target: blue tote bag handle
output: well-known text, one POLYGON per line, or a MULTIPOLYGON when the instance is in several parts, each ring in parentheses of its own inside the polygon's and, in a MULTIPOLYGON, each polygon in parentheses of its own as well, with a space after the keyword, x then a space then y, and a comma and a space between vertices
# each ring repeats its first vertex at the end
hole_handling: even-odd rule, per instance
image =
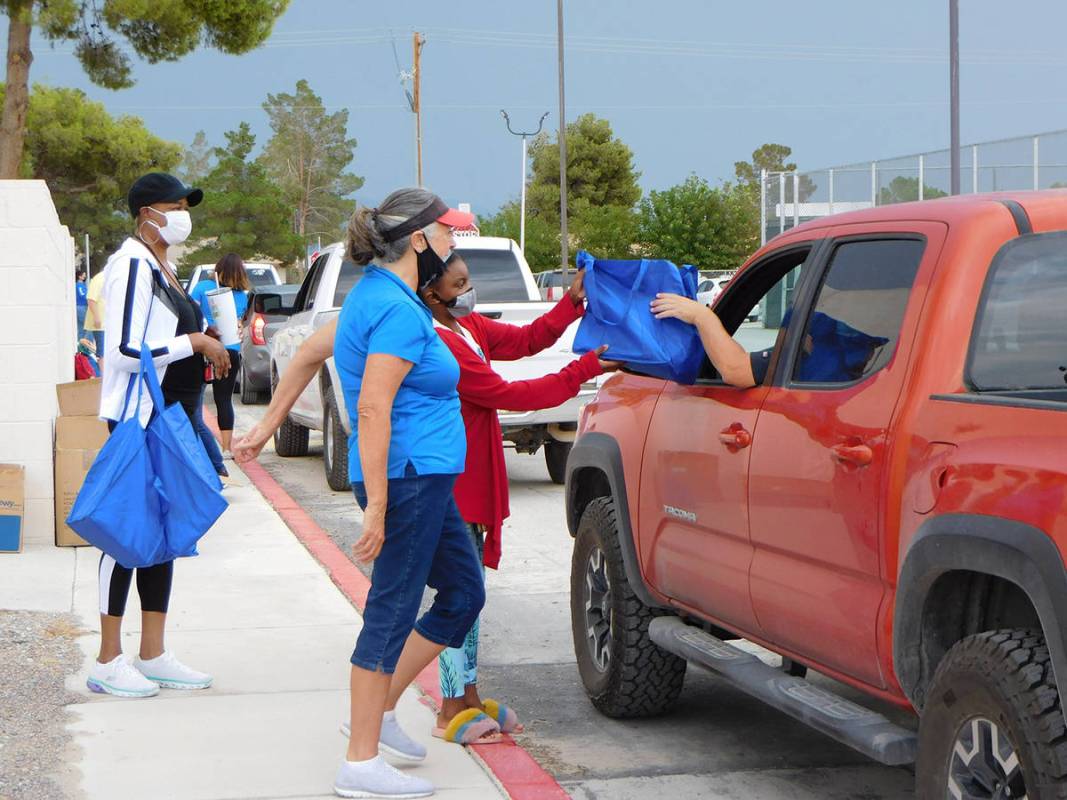
POLYGON ((614 320, 610 319, 593 299, 598 296, 598 285, 597 272, 591 256, 588 262, 581 258, 583 253, 579 253, 578 263, 580 268, 585 269, 586 273, 584 280, 587 287, 588 307, 588 312, 604 325, 615 327, 623 324, 629 315, 635 293, 642 283, 647 273, 650 263, 648 259, 642 259, 636 276, 630 288, 630 293, 626 305, 620 312, 618 318, 614 320))

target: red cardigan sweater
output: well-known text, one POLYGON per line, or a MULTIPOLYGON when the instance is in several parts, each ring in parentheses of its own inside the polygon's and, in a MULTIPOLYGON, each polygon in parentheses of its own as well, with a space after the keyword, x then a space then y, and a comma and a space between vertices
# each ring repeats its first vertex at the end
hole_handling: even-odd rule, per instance
POLYGON ((460 324, 471 333, 487 358, 483 362, 461 335, 442 327, 435 328, 460 365, 458 389, 467 436, 467 452, 465 470, 455 483, 454 494, 460 513, 466 522, 484 525, 487 530, 483 564, 494 569, 498 567, 501 553, 501 532, 503 520, 509 516, 508 484, 501 430, 496 410, 528 411, 554 407, 577 395, 581 384, 602 373, 596 352, 589 352, 557 373, 531 380, 507 382, 491 368, 491 360, 517 360, 538 353, 554 344, 572 322, 582 316, 585 310, 566 295, 553 309, 526 326, 503 324, 476 313, 460 320, 460 324))

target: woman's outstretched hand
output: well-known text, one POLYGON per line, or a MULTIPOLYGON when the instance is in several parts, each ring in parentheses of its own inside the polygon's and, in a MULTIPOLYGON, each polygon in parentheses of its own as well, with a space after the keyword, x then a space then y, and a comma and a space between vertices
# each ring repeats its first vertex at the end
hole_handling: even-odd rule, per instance
POLYGON ((606 373, 615 372, 623 366, 623 362, 608 360, 600 358, 610 347, 607 345, 602 345, 595 350, 602 372, 606 373))
POLYGON ((651 304, 651 312, 658 319, 664 319, 673 318, 678 319, 691 325, 695 325, 700 315, 707 311, 707 307, 694 300, 689 299, 675 294, 659 293, 651 304))
POLYGON ((567 292, 574 305, 579 306, 586 298, 586 293, 584 287, 584 278, 585 270, 580 268, 576 273, 567 292))
POLYGON ((262 449, 273 433, 266 429, 261 423, 257 423, 251 428, 239 439, 233 442, 231 449, 236 462, 240 464, 247 463, 257 458, 262 449))

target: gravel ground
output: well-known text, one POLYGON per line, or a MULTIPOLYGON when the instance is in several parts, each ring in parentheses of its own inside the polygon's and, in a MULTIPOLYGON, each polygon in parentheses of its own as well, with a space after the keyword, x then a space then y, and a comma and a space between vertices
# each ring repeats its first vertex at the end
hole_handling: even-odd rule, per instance
POLYGON ((0 719, 0 800, 57 800, 71 797, 57 782, 57 773, 72 739, 64 729, 69 717, 63 706, 79 701, 79 697, 65 690, 64 682, 67 675, 77 670, 83 658, 75 638, 82 633, 73 615, 0 610, 0 719))

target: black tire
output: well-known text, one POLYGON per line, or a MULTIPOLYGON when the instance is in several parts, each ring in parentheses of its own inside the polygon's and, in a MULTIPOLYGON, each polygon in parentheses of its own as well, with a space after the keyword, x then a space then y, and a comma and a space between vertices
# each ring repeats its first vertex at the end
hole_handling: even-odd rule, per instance
POLYGON ((1030 800, 1062 800, 1067 797, 1067 730, 1045 639, 1039 632, 1016 630, 988 631, 967 637, 952 647, 941 661, 930 686, 920 722, 919 753, 916 771, 916 795, 923 800, 950 798, 950 780, 961 789, 963 798, 1002 798, 1027 796, 1030 800), (1000 747, 996 757, 992 752, 993 732, 1000 747), (1006 783, 1011 794, 995 787, 1006 783))
POLYGON ((566 477, 566 463, 572 447, 572 442, 561 442, 550 438, 544 444, 544 451, 546 464, 551 480, 558 485, 564 485, 566 477))
POLYGON ((330 385, 324 391, 323 450, 323 463, 328 485, 335 491, 348 491, 351 487, 348 472, 348 443, 337 406, 334 387, 330 385))
MULTIPOLYGON (((308 452, 309 438, 309 429, 290 420, 288 415, 274 434, 275 449, 278 455, 285 457, 291 457, 306 456, 308 452)), ((277 375, 272 372, 272 388, 277 384, 277 375)))
POLYGON ((657 647, 648 636, 648 627, 652 619, 670 612, 646 607, 633 592, 625 576, 617 532, 614 502, 609 498, 598 498, 589 504, 581 519, 573 553, 571 576, 571 610, 574 647, 581 680, 592 703, 601 713, 614 718, 646 717, 665 713, 682 692, 687 661, 657 647))
POLYGON ((253 405, 260 404, 266 401, 267 392, 251 389, 247 377, 243 363, 242 365, 239 378, 241 403, 245 405, 253 405))

